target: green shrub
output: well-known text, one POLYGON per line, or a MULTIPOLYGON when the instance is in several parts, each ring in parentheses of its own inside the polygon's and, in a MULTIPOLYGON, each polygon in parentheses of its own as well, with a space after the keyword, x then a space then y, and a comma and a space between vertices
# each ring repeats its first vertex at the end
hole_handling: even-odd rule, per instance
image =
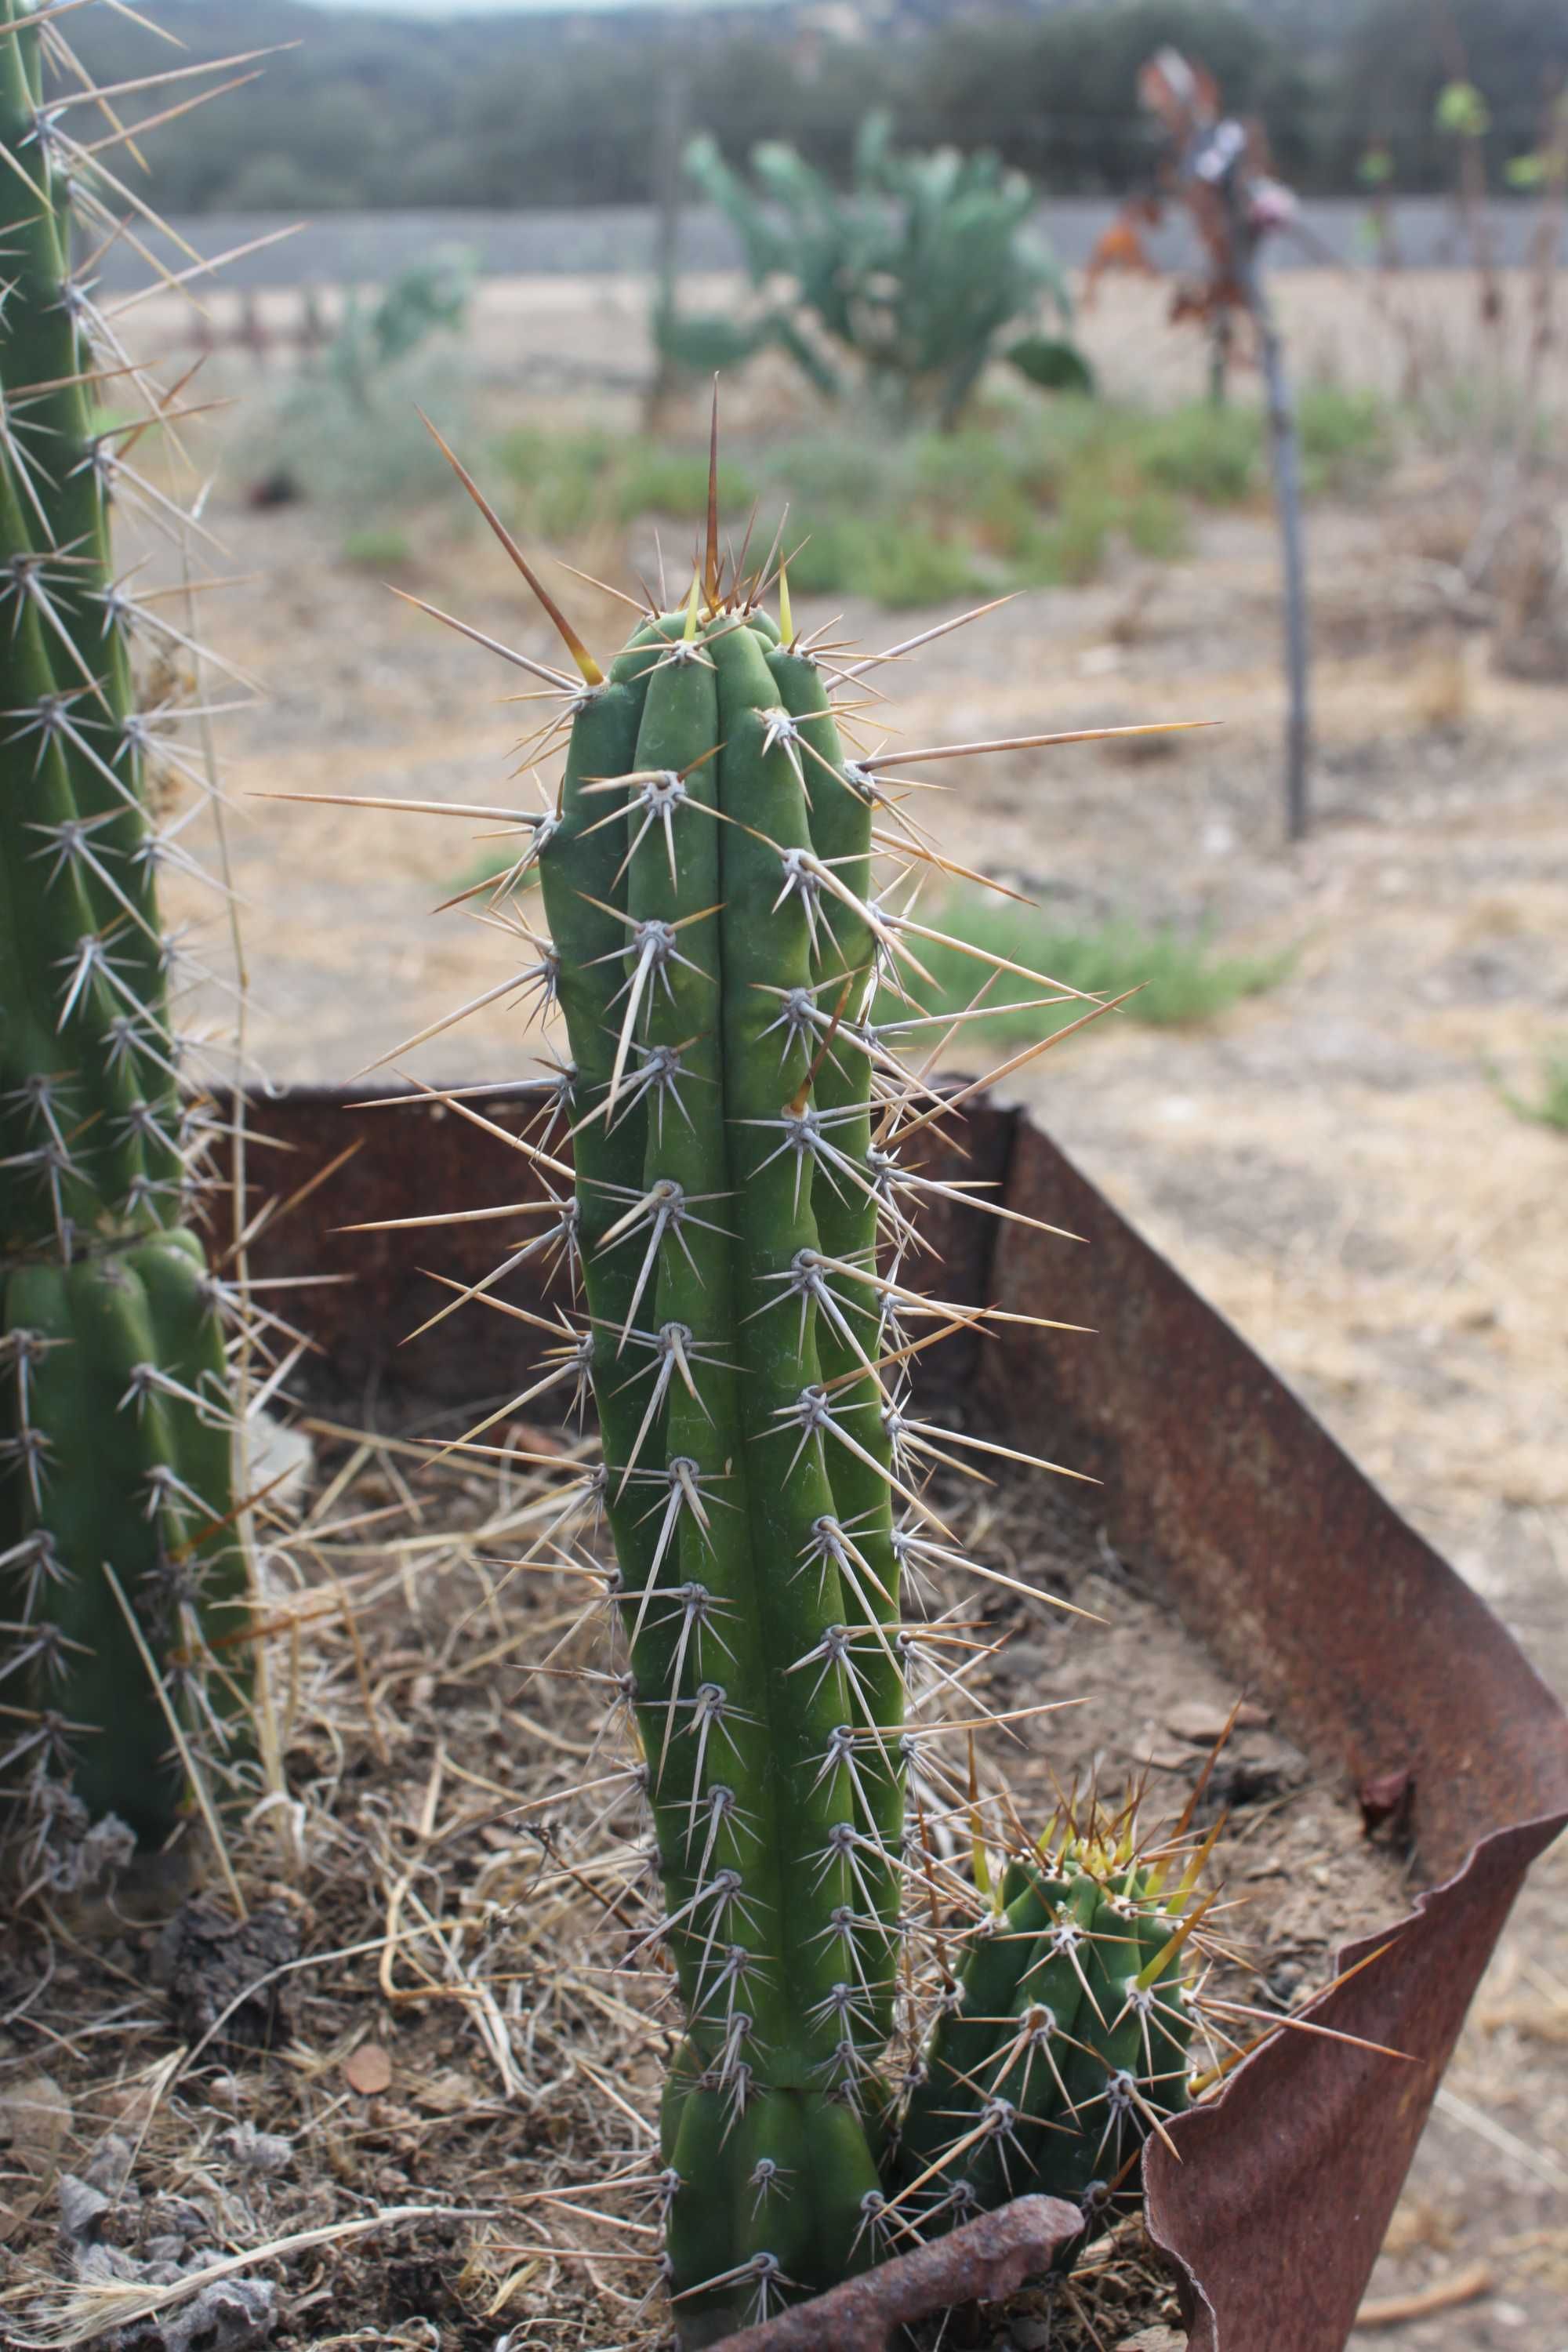
POLYGON ((771 488, 807 510, 832 509, 859 513, 885 509, 896 500, 905 478, 908 453, 868 426, 862 431, 842 430, 807 436, 773 445, 759 461, 771 488))
MULTIPOLYGON (((640 439, 621 440, 603 430, 561 436, 534 427, 516 427, 503 434, 493 445, 494 458, 516 492, 520 517, 532 536, 558 541, 610 516, 623 525, 654 513, 692 522, 706 512, 708 467, 706 452, 640 439)), ((721 464, 719 487, 722 509, 727 516, 744 511, 755 497, 751 480, 738 466, 721 464)))
MULTIPOLYGON (((1163 415, 1131 424, 1130 435, 1141 469, 1159 486, 1215 506, 1242 503, 1267 491, 1268 468, 1264 416, 1254 404, 1216 407, 1194 402, 1163 415)), ((1394 450, 1394 417, 1389 408, 1376 394, 1321 384, 1308 388, 1299 400, 1299 416, 1305 487, 1310 494, 1350 493, 1391 462, 1394 450)))
POLYGON ((985 583, 977 576, 971 551, 959 541, 942 538, 921 524, 889 523, 867 533, 858 545, 849 583, 851 589, 893 609, 937 604, 981 593, 985 583))
POLYGON ((981 593, 984 584, 977 576, 971 549, 962 541, 942 538, 922 524, 889 521, 869 524, 791 511, 784 540, 790 584, 796 593, 864 595, 891 609, 919 607, 981 593))
POLYGON ((587 527, 606 507, 606 478, 617 460, 617 443, 605 432, 558 436, 534 427, 518 427, 504 434, 493 446, 497 463, 518 494, 519 519, 531 536, 551 541, 563 540, 587 527))
POLYGON ((1215 506, 1243 502, 1265 487, 1267 478, 1261 415, 1255 408, 1193 403, 1165 415, 1133 423, 1131 436, 1142 471, 1157 485, 1215 506))
POLYGON ((342 559, 356 568, 384 572, 401 569, 410 562, 412 551, 407 534, 395 526, 371 526, 346 533, 341 544, 342 559))
MULTIPOLYGON (((990 953, 1048 974, 1068 987, 1108 999, 1138 989, 1124 1009, 1127 1017, 1155 1026, 1184 1026, 1212 1019, 1241 1000, 1276 985, 1290 969, 1292 955, 1219 956, 1206 934, 1186 935, 1168 927, 1148 928, 1132 917, 1110 919, 1092 929, 1058 929, 1043 912, 994 898, 982 890, 965 888, 943 904, 939 927, 990 953)), ((996 1006, 984 1024, 1000 1036, 1026 1041, 1068 1025, 1087 1009, 1079 1003, 1037 1005, 1038 989, 1004 972, 984 1001, 996 1006)), ((953 950, 935 947, 922 956, 937 986, 918 991, 930 1011, 956 1012, 972 1003, 979 985, 975 962, 953 950)))
POLYGON ((1541 1059, 1538 1093, 1533 1099, 1521 1097, 1506 1088, 1501 1089, 1505 1100, 1519 1116, 1568 1134, 1568 1043, 1549 1050, 1541 1059))
POLYGON ((950 436, 925 436, 910 444, 906 473, 908 508, 931 514, 949 536, 963 532, 1005 561, 1015 562, 1026 554, 1037 528, 1041 487, 1028 481, 1016 447, 997 435, 972 431, 950 436))
POLYGON ((783 545, 787 557, 789 580, 793 590, 805 594, 834 594, 854 593, 854 580, 859 551, 859 525, 792 507, 786 521, 783 545))
POLYGON ((1156 560, 1172 560, 1184 553, 1190 541, 1188 514, 1179 499, 1157 488, 1149 488, 1127 501, 1121 519, 1131 546, 1139 553, 1156 560))
MULTIPOLYGON (((674 447, 654 442, 639 441, 626 446, 616 454, 615 499, 616 514, 624 523, 652 513, 698 522, 706 515, 709 482, 709 459, 706 450, 674 447)), ((722 459, 717 471, 721 512, 727 516, 748 509, 756 495, 751 480, 739 467, 722 459)))
POLYGON ((376 378, 374 415, 368 418, 335 375, 306 372, 292 379, 232 446, 249 480, 286 475, 304 496, 362 528, 444 495, 451 469, 419 418, 420 410, 440 421, 443 431, 461 435, 468 429, 472 402, 472 380, 461 348, 422 350, 386 367, 376 378))
POLYGON ((463 343, 472 278, 471 257, 456 249, 435 255, 401 273, 372 301, 351 287, 331 340, 285 383, 238 445, 250 479, 286 476, 303 495, 361 519, 407 507, 443 490, 449 470, 421 421, 419 411, 442 418, 447 432, 465 431, 471 374, 463 343))
POLYGON ((1299 415, 1305 488, 1310 494, 1351 493, 1385 468, 1394 457, 1394 421, 1388 405, 1371 392, 1347 390, 1328 383, 1308 387, 1300 397, 1299 415))
POLYGON ((972 515, 998 497, 1016 496, 1019 488, 1016 454, 1002 438, 993 434, 973 429, 948 435, 924 435, 910 446, 909 473, 912 490, 943 514, 960 520, 972 515))
MULTIPOLYGON (((1122 543, 1145 559, 1172 560, 1187 549, 1193 504, 1224 505, 1266 495, 1267 469, 1259 413, 1194 404, 1163 415, 1067 396, 1045 408, 997 406, 985 428, 894 436, 870 421, 771 444, 720 467, 722 523, 738 539, 753 503, 770 519, 784 507, 792 582, 803 593, 855 593, 903 608, 1012 585, 1081 585, 1100 575, 1111 547, 1122 543)), ((559 543, 599 522, 626 526, 650 515, 694 524, 707 507, 706 448, 591 433, 563 436, 529 427, 506 433, 495 453, 514 491, 519 518, 532 536, 559 543)), ((1312 487, 1341 488, 1392 448, 1389 412, 1376 401, 1320 389, 1303 404, 1303 429, 1312 487)))
POLYGON ((1019 480, 1042 497, 1058 492, 1074 469, 1092 457, 1121 432, 1134 413, 1085 397, 1070 397, 1054 401, 1047 407, 1022 412, 1005 437, 1013 454, 1019 480))
POLYGON ((1018 555, 1018 575, 1029 584, 1046 586, 1082 585, 1094 579, 1101 569, 1116 516, 1115 504, 1098 479, 1086 476, 1075 485, 1054 519, 1038 524, 1026 533, 1018 555))

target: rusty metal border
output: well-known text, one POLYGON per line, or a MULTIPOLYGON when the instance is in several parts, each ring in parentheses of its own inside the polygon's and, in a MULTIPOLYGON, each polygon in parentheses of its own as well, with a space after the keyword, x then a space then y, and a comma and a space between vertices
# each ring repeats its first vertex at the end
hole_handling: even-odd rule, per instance
MULTIPOLYGON (((1344 1961, 1381 1955, 1306 2014, 1411 2055, 1407 2064, 1308 2035, 1282 2034, 1239 2068, 1220 2096, 1174 2126, 1174 2153, 1152 2147, 1144 2178, 1150 2227, 1183 2277, 1194 2352, 1342 2352, 1443 2067, 1526 1869, 1568 1820, 1568 1719, 1491 1612, 1373 1488, 1302 1404, 1020 1110, 981 1099, 967 1106, 952 1167, 998 1184, 1005 1205, 1080 1236, 1085 1247, 973 1213, 942 1213, 931 1228, 942 1296, 1049 1314, 1091 1329, 1094 1339, 1005 1326, 990 1342, 950 1341, 940 1370, 1028 1447, 1095 1472, 1110 1540, 1322 1767, 1354 1786, 1373 1773, 1409 1774, 1416 1848, 1431 1885, 1410 1916, 1350 1948, 1344 1961)), ((385 1421, 506 1394, 527 1368, 525 1326, 473 1312, 403 1348, 436 1295, 420 1266, 472 1281, 492 1265, 505 1223, 431 1232, 416 1251, 398 1234, 349 1234, 350 1223, 539 1197, 526 1161, 437 1105, 368 1111, 363 1096, 298 1088, 257 1106, 252 1125, 279 1149, 252 1154, 253 1193, 292 1194, 353 1140, 356 1155, 253 1246, 257 1273, 352 1273, 353 1285, 298 1294, 319 1349, 312 1375, 329 1399, 385 1421)), ((790 2343, 821 2342, 825 2299, 789 2315, 790 2343)), ((521 1088, 483 1105, 491 1118, 538 1101, 521 1088)), ((784 2352, 775 2323, 745 2341, 784 2352)), ((538 1286, 521 1280, 507 1295, 537 1307, 538 1286)))
POLYGON ((1217 2100, 1183 2119, 1145 2160, 1151 2231, 1187 2276, 1192 2352, 1342 2352, 1462 2018, 1529 1865, 1568 1822, 1568 1718, 1491 1612, 1384 1498, 1292 1393, 1026 1117, 1016 1116, 1004 1197, 1009 1206, 1083 1236, 1079 1249, 1012 1223, 1001 1227, 984 1286, 994 1301, 1091 1327, 1094 1341, 1003 1326, 982 1359, 980 1396, 1029 1446, 1096 1474, 1108 1535, 1236 1677, 1347 1789, 1384 1771, 1409 1775, 1416 1857, 1429 1885, 1408 1917, 1347 1948, 1341 1965, 1382 1956, 1304 2014, 1409 2055, 1405 2064, 1305 2034, 1283 2033, 1238 2070, 1217 2100))
MULTIPOLYGON (((248 1252, 257 1276, 331 1275, 335 1285, 302 1293, 297 1306, 316 1346, 307 1377, 318 1396, 389 1422, 516 1391, 520 1375, 551 1343, 511 1319, 477 1310, 449 1318, 411 1347, 403 1343, 443 1301, 431 1273, 476 1283, 496 1264, 505 1240, 528 1237, 523 1218, 514 1233, 501 1221, 410 1233, 349 1231, 389 1217, 538 1202, 543 1187, 526 1158, 440 1103, 394 1084, 348 1088, 299 1086, 252 1100, 247 1108, 247 1218, 258 1219, 271 1202, 282 1212, 265 1224, 248 1252), (321 1182, 322 1172, 343 1152, 353 1156, 321 1182), (287 1204, 308 1185, 315 1187, 297 1207, 287 1204)), ((946 1297, 977 1300, 986 1279, 994 1221, 936 1204, 921 1222, 933 1253, 926 1262, 946 1297)), ((1012 1118, 975 1109, 962 1151, 934 1147, 929 1167, 1000 1185, 1011 1145, 1012 1118)), ((525 1085, 484 1095, 474 1106, 492 1126, 519 1125, 544 1107, 547 1089, 525 1085)), ((956 1382, 972 1370, 978 1342, 959 1338, 922 1359, 934 1378, 956 1382)), ((549 1314, 554 1295, 524 1269, 506 1284, 506 1297, 549 1314)), ((212 1206, 212 1231, 225 1234, 232 1214, 221 1192, 212 1206)), ((233 1124, 235 1098, 221 1092, 213 1100, 221 1124, 233 1124)), ((570 1158, 570 1146, 555 1138, 551 1151, 570 1158)))

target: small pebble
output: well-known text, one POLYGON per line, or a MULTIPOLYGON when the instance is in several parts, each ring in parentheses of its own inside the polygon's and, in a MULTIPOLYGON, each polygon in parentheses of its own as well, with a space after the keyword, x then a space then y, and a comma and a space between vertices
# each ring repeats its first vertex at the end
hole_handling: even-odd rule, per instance
POLYGON ((216 2144, 218 2150, 245 2170, 272 2175, 286 2171, 293 2158, 293 2141, 282 2135, 258 2131, 247 2118, 220 2134, 216 2144))
POLYGON ((110 2205, 110 2199, 95 2186, 69 2173, 61 2173, 57 2183, 57 2193, 62 2234, 79 2243, 84 2243, 95 2237, 110 2205))
POLYGON ((132 2142, 121 2134, 110 2132, 102 2138, 84 2169, 82 2178, 92 2189, 104 2192, 109 2199, 116 2198, 123 2190, 129 2179, 134 2153, 132 2142))

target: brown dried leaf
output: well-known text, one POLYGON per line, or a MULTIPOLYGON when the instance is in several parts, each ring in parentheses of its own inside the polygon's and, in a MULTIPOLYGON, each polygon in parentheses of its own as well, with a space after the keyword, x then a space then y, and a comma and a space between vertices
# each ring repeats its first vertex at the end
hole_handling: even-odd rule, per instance
POLYGON ((350 2088, 365 2097, 378 2095, 389 2089, 393 2077, 392 2061, 385 2048, 373 2041, 359 2044, 343 2063, 343 2076, 350 2088))

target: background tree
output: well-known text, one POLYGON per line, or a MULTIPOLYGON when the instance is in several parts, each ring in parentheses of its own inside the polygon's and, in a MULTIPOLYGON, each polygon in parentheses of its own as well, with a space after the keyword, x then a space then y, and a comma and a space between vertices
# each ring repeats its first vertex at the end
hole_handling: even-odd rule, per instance
POLYGON ((1430 0, 1374 0, 1347 32, 1324 114, 1317 175, 1328 186, 1352 185, 1358 159, 1374 142, 1385 146, 1392 159, 1394 184, 1403 193, 1442 193, 1455 184, 1454 135, 1438 119, 1438 99, 1455 77, 1441 32, 1456 39, 1486 100, 1489 123, 1481 142, 1487 177, 1497 185, 1508 159, 1533 144, 1543 92, 1568 58, 1568 12, 1540 0, 1446 0, 1438 17, 1430 0))
MULTIPOLYGON (((1373 138, 1386 140, 1399 191, 1435 193, 1452 184, 1453 147, 1434 119, 1447 68, 1427 0, 1092 0, 1036 14, 901 16, 896 37, 855 41, 822 36, 795 6, 708 8, 691 61, 691 119, 716 126, 729 161, 741 164, 759 139, 782 139, 842 184, 850 175, 855 126, 873 106, 887 107, 910 142, 991 149, 1051 194, 1122 193, 1149 162, 1150 140, 1130 95, 1141 59, 1164 46, 1207 58, 1237 110, 1267 119, 1279 170, 1302 190, 1355 193, 1357 166, 1373 138)), ((297 44, 226 100, 222 121, 199 110, 161 131, 146 193, 162 207, 181 211, 279 203, 282 208, 572 205, 653 201, 658 184, 658 110, 647 102, 669 18, 658 9, 419 19, 356 10, 341 15, 295 0, 159 0, 158 17, 196 61, 272 42, 297 44)), ((1508 159, 1532 146, 1548 76, 1568 63, 1568 16, 1550 0, 1447 0, 1443 12, 1469 58, 1491 115, 1484 161, 1494 187, 1508 159)), ((77 44, 101 83, 138 72, 137 26, 113 10, 84 10, 77 44)))
POLYGON ((1281 169, 1296 179, 1308 172, 1318 101, 1312 76, 1268 33, 1224 0, 1135 0, 1131 6, 1072 6, 1038 20, 966 21, 938 33, 922 53, 913 78, 907 128, 923 142, 990 146, 1054 193, 1120 194, 1150 173, 1155 144, 1147 121, 1129 100, 1143 60, 1162 46, 1205 57, 1237 111, 1262 114, 1279 128, 1277 142, 1281 169))

